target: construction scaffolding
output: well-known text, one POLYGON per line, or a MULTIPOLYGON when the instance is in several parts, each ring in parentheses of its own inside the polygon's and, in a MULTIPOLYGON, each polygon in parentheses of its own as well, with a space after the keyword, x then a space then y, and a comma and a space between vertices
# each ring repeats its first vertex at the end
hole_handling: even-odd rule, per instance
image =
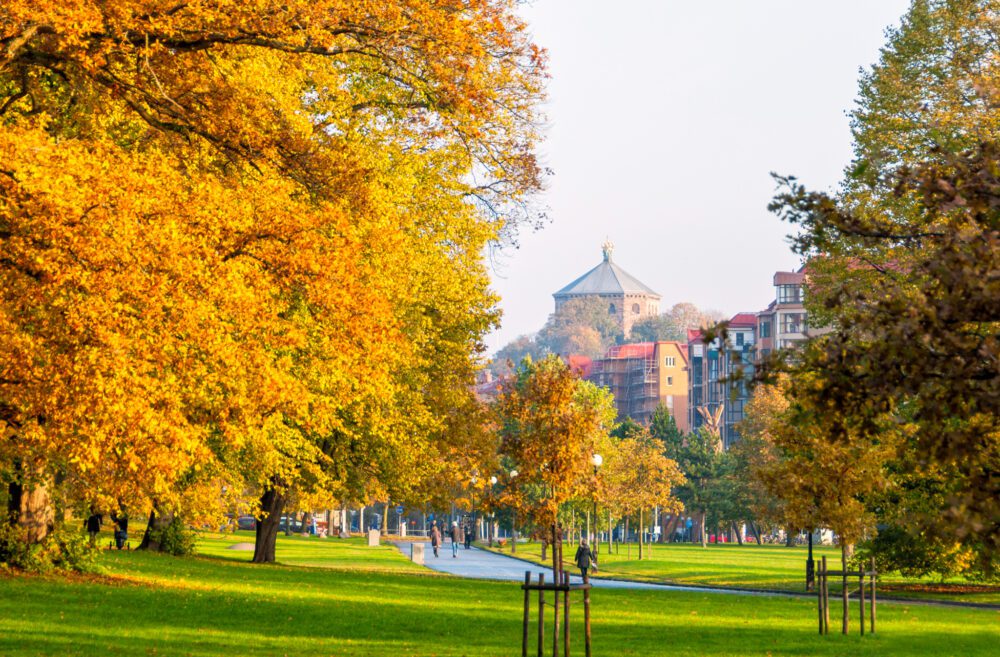
POLYGON ((614 396, 617 409, 620 417, 628 416, 639 422, 649 422, 660 400, 658 368, 655 342, 612 346, 604 358, 595 360, 589 379, 596 384, 610 390, 614 396))

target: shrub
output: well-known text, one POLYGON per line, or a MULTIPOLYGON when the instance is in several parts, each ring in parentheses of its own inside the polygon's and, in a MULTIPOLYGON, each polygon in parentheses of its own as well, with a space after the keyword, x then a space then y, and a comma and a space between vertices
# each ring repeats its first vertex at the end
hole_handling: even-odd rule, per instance
POLYGON ((196 537, 195 532, 184 524, 177 515, 163 528, 150 530, 150 543, 159 545, 159 551, 176 556, 184 556, 193 554, 195 550, 196 537))
POLYGON ((42 573, 58 570, 84 572, 98 572, 97 559, 98 551, 89 545, 88 538, 80 532, 63 526, 59 528, 40 543, 32 544, 27 542, 24 529, 12 523, 3 523, 0 527, 0 562, 6 566, 34 573, 42 573))

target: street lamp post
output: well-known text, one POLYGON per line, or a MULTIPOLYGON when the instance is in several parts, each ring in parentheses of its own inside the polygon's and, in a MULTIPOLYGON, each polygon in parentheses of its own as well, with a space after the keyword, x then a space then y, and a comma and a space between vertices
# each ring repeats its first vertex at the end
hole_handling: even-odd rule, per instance
POLYGON ((472 486, 470 491, 472 511, 472 521, 476 540, 479 540, 475 500, 475 486, 478 480, 477 476, 474 474, 471 478, 471 482, 472 486))
POLYGON ((591 546, 596 546, 596 538, 598 533, 597 528, 597 511, 596 490, 598 469, 603 463, 603 455, 596 453, 591 456, 591 461, 594 468, 594 474, 595 488, 593 498, 593 512, 594 530, 593 535, 591 538, 591 546))
MULTIPOLYGON (((516 527, 517 513, 516 498, 514 506, 512 510, 511 552, 516 554, 517 536, 517 531, 516 527)), ((512 481, 517 477, 519 473, 516 469, 512 469, 509 474, 512 481)))
POLYGON ((808 555, 806 567, 806 590, 811 592, 814 588, 815 574, 815 563, 813 557, 813 530, 810 529, 808 535, 808 555))
MULTIPOLYGON (((493 528, 493 523, 494 513, 493 504, 491 504, 489 520, 488 535, 489 547, 493 546, 494 535, 493 528)), ((490 476, 491 491, 491 498, 493 495, 495 486, 498 480, 496 476, 490 476)))

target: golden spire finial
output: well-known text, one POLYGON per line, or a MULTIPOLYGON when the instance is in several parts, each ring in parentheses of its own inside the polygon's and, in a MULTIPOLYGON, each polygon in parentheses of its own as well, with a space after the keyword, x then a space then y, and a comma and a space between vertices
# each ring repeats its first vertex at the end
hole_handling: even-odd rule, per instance
POLYGON ((607 236, 604 242, 603 241, 602 248, 603 256, 605 261, 611 261, 611 255, 614 249, 614 245, 607 236))

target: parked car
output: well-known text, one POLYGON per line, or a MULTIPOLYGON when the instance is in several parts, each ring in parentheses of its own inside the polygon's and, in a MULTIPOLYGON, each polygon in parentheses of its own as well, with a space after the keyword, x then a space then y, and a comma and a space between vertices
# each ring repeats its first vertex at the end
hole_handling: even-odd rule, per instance
POLYGON ((251 531, 256 529, 256 517, 249 515, 240 516, 237 520, 237 528, 240 530, 251 530, 251 531))

